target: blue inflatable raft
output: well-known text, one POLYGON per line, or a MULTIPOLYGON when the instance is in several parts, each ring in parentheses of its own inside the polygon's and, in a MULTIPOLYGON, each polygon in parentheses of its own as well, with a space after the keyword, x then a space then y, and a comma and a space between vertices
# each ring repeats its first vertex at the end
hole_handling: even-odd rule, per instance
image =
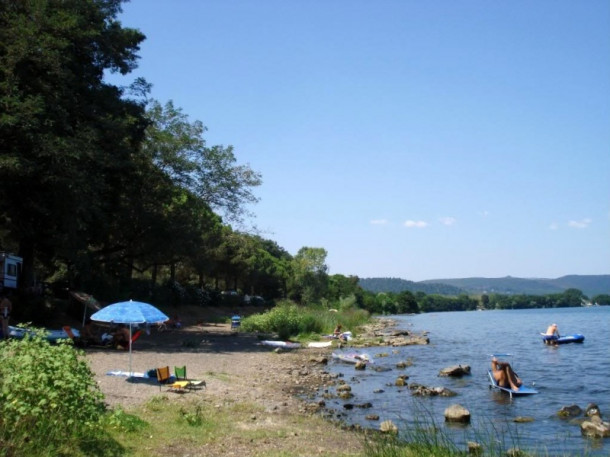
POLYGON ((576 334, 566 335, 558 337, 555 335, 548 335, 541 333, 543 342, 550 345, 559 345, 573 343, 583 343, 585 338, 583 334, 576 334))

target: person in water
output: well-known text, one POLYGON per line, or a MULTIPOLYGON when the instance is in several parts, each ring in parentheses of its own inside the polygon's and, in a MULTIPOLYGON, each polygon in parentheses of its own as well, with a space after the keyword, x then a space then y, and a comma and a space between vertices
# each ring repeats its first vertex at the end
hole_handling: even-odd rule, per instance
POLYGON ((518 390, 522 383, 522 382, 512 368, 509 363, 505 362, 500 362, 494 356, 491 363, 492 375, 498 386, 514 390, 518 390))
POLYGON ((554 336, 559 337, 558 327, 557 324, 553 323, 547 328, 546 335, 549 336, 554 336))
POLYGON ((546 344, 555 344, 557 343, 557 339, 560 337, 557 324, 553 323, 547 329, 545 334, 545 338, 544 340, 546 344))

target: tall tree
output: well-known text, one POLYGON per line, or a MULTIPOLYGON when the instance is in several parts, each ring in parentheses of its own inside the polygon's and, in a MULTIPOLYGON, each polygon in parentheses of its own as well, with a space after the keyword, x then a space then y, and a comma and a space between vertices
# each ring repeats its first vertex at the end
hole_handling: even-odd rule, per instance
POLYGON ((96 242, 111 215, 126 175, 133 171, 131 156, 142 137, 145 125, 142 105, 124 98, 120 89, 104 82, 104 71, 126 74, 135 67, 140 43, 145 37, 140 31, 122 27, 117 19, 122 0, 47 0, 17 1, 1 0, 0 8, 0 217, 14 239, 18 240, 24 260, 24 280, 32 281, 32 269, 35 250, 50 258, 57 247, 67 252, 76 252, 96 242))
POLYGON ((292 263, 293 273, 290 293, 290 297, 302 303, 314 303, 319 301, 326 294, 328 287, 328 268, 326 264, 327 251, 323 248, 302 247, 293 259, 292 263))
POLYGON ((188 190, 200 198, 227 221, 240 221, 247 212, 247 205, 258 201, 251 190, 262 183, 261 176, 247 165, 237 165, 232 146, 225 147, 219 145, 208 147, 203 136, 207 128, 199 121, 190 121, 186 115, 170 101, 163 105, 156 101, 151 101, 147 111, 151 124, 146 133, 145 149, 154 162, 175 184, 188 190))

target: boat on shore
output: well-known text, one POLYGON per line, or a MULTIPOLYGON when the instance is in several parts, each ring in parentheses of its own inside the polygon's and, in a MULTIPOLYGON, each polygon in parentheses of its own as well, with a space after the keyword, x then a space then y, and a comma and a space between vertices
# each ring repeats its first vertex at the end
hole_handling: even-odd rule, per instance
MULTIPOLYGON (((67 340, 80 337, 79 331, 75 329, 70 329, 71 335, 69 335, 65 328, 56 330, 54 329, 43 329, 45 333, 45 337, 50 343, 55 343, 62 339, 67 340)), ((27 334, 34 335, 34 331, 30 329, 22 327, 9 326, 9 338, 23 339, 27 334)))

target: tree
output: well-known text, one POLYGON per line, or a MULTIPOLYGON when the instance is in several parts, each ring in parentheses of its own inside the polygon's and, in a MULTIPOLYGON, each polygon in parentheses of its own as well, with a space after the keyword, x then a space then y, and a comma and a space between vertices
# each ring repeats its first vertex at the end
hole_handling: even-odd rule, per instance
POLYGON ((316 303, 326 294, 328 287, 328 278, 326 261, 327 251, 323 248, 302 247, 293 259, 292 264, 293 275, 291 279, 290 292, 290 297, 301 303, 316 303))
POLYGON ((600 294, 598 295, 597 295, 592 298, 592 302, 597 304, 600 305, 610 305, 610 295, 608 294, 600 294))
POLYGON ((19 252, 24 257, 23 276, 26 286, 33 281, 33 263, 36 250, 46 259, 51 259, 57 246, 73 253, 85 249, 99 237, 120 191, 124 174, 131 170, 131 154, 142 137, 145 124, 142 105, 124 98, 121 89, 104 82, 104 73, 108 71, 126 74, 135 67, 140 43, 145 37, 139 31, 122 27, 116 18, 120 10, 121 0, 71 0, 61 1, 42 0, 38 1, 0 1, 0 136, 0 217, 14 239, 19 241, 19 252))
POLYGON ((340 274, 336 274, 329 277, 328 290, 327 298, 330 300, 337 301, 350 296, 356 296, 362 291, 358 283, 360 279, 356 276, 345 276, 340 274))
POLYGON ((248 204, 256 203, 257 199, 251 189, 261 184, 261 176, 247 165, 237 165, 232 146, 224 147, 219 145, 207 147, 203 135, 206 129, 200 121, 190 122, 187 116, 170 101, 163 106, 158 101, 151 101, 146 112, 152 124, 147 128, 144 149, 159 169, 170 178, 175 185, 185 188, 200 198, 214 210, 219 212, 229 221, 240 221, 243 215, 247 213, 246 208, 248 204))
POLYGON ((402 314, 403 313, 418 313, 419 311, 418 305, 414 295, 409 291, 402 291, 397 296, 397 312, 402 314))

